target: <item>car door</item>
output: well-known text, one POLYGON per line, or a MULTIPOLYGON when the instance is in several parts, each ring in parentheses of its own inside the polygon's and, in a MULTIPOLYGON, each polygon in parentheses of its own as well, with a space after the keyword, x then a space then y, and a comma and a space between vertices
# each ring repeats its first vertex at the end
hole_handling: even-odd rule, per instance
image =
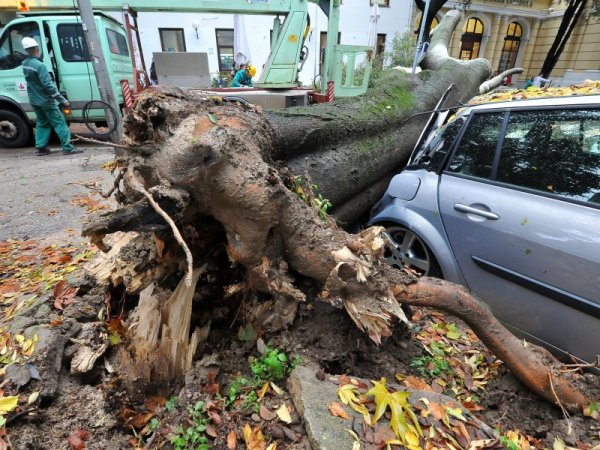
POLYGON ((588 361, 593 361, 600 350, 600 243, 600 155, 593 147, 594 137, 600 129, 600 112, 596 110, 555 110, 498 112, 474 114, 460 142, 441 176, 438 192, 441 216, 451 245, 469 288, 489 303, 496 316, 519 332, 588 361))

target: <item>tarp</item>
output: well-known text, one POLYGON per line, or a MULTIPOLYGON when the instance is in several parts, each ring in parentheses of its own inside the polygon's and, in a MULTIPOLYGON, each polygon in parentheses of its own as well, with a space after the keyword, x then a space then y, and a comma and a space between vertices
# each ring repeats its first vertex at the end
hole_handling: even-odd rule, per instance
POLYGON ((234 61, 238 67, 242 64, 250 64, 251 59, 244 18, 243 15, 235 14, 234 17, 234 61))

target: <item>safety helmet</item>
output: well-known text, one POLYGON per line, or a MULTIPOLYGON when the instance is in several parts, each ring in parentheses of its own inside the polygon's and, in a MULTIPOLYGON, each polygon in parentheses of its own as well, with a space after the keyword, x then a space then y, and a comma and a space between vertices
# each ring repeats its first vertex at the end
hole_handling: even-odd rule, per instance
POLYGON ((22 45, 24 49, 27 49, 40 46, 39 45, 38 42, 34 39, 30 37, 24 37, 22 40, 22 45))
POLYGON ((256 67, 252 65, 248 67, 248 72, 250 76, 250 77, 254 77, 256 73, 256 67))

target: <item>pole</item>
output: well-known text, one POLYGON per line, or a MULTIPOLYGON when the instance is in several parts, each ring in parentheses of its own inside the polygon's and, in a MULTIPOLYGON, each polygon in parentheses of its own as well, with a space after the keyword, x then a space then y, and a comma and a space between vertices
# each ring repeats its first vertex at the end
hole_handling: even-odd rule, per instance
POLYGON ((420 58, 423 47, 423 37, 425 28, 425 24, 427 20, 428 13, 430 2, 430 0, 426 0, 425 7, 421 18, 420 29, 416 51, 412 69, 412 74, 416 73, 416 67, 420 58))
POLYGON ((89 53, 92 59, 92 64, 98 85, 100 96, 102 101, 108 104, 114 109, 117 123, 114 123, 112 114, 106 114, 108 125, 110 129, 116 126, 116 131, 111 134, 111 139, 114 144, 120 142, 123 134, 120 109, 115 96, 111 82, 97 29, 92 7, 89 0, 77 0, 79 11, 81 18, 83 31, 84 31, 88 47, 89 53))

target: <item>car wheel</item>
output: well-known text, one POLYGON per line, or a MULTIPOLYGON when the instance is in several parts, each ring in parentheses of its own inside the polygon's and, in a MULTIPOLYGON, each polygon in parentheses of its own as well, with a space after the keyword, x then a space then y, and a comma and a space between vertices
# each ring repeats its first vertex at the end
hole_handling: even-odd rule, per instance
POLYGON ((0 146, 7 148, 17 148, 26 146, 30 141, 32 133, 32 129, 28 123, 20 114, 10 111, 4 110, 0 110, 0 146))
POLYGON ((419 236, 405 227, 398 225, 387 225, 384 234, 386 245, 384 256, 384 260, 390 265, 397 268, 407 267, 415 271, 420 275, 442 278, 442 272, 432 252, 419 236))

